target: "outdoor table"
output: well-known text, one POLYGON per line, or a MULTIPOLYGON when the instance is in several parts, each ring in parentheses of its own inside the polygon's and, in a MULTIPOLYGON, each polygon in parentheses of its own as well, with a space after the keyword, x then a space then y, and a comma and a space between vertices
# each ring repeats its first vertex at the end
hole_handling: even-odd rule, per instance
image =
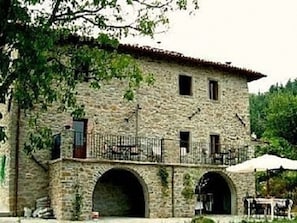
POLYGON ((135 155, 139 155, 137 149, 136 145, 129 145, 121 144, 116 146, 117 150, 117 152, 121 155, 120 158, 123 159, 130 159, 131 157, 131 156, 135 155))
MULTIPOLYGON (((276 204, 281 203, 285 203, 287 199, 277 198, 247 198, 246 200, 248 203, 248 210, 247 208, 248 214, 248 218, 250 217, 251 213, 251 203, 256 202, 256 204, 261 204, 266 206, 266 213, 264 214, 268 214, 267 211, 267 206, 270 206, 270 210, 271 220, 275 219, 274 218, 274 212, 276 204)), ((291 209, 293 202, 294 201, 290 200, 290 204, 288 206, 288 219, 291 219, 291 209)))

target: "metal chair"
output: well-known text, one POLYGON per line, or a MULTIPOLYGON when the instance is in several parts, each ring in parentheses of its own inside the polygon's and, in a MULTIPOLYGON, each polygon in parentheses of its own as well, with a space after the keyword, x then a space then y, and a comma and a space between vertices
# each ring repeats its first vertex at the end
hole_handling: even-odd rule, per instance
POLYGON ((290 200, 288 199, 286 199, 285 202, 281 203, 276 203, 276 205, 274 211, 274 212, 276 216, 280 216, 284 217, 288 216, 288 211, 290 203, 290 200))

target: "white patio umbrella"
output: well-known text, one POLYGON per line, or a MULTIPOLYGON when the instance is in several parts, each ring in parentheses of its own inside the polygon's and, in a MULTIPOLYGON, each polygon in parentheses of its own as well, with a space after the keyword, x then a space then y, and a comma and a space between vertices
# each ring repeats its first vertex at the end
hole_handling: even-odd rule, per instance
MULTIPOLYGON (((261 156, 245 161, 242 163, 235 165, 229 167, 225 169, 230 172, 241 173, 258 172, 262 171, 266 171, 268 176, 268 171, 271 170, 283 169, 290 170, 297 170, 297 160, 293 160, 276 156, 274 155, 266 154, 261 156)), ((269 178, 266 183, 267 183, 267 193, 269 193, 269 178)))
POLYGON ((245 173, 257 171, 264 171, 277 169, 296 170, 297 170, 297 160, 293 160, 276 156, 274 155, 266 154, 261 156, 245 161, 242 163, 228 167, 226 170, 230 172, 245 173))

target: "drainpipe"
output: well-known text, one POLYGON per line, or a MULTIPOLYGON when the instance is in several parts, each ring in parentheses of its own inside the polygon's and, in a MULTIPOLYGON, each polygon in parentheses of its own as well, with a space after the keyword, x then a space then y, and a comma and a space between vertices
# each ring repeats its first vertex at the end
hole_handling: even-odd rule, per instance
POLYGON ((15 181, 14 179, 15 187, 14 195, 15 197, 14 202, 14 206, 13 215, 16 216, 17 216, 18 204, 18 197, 19 179, 19 151, 20 145, 19 141, 20 135, 20 118, 21 110, 19 105, 17 105, 17 113, 16 128, 15 149, 15 181))
POLYGON ((174 198, 175 198, 174 195, 174 165, 172 165, 172 170, 171 177, 172 177, 171 181, 171 185, 172 195, 171 194, 172 199, 171 201, 172 203, 171 207, 172 205, 172 217, 175 217, 175 213, 174 198))
POLYGON ((137 104, 135 110, 135 131, 136 145, 138 145, 138 140, 139 124, 139 111, 141 108, 139 104, 137 104))

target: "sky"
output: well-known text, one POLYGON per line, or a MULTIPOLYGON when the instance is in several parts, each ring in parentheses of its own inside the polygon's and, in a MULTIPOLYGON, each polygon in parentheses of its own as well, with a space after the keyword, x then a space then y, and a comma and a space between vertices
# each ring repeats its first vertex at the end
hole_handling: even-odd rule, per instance
POLYGON ((249 69, 265 74, 267 77, 249 83, 249 92, 253 93, 264 92, 268 90, 271 85, 278 83, 285 84, 289 79, 293 80, 297 78, 297 0, 199 0, 199 9, 194 16, 189 16, 187 13, 175 12, 170 16, 171 25, 169 30, 163 34, 157 34, 154 39, 136 37, 123 40, 124 43, 128 43, 151 46, 183 53, 184 55, 211 61, 224 63, 231 61, 233 66, 249 69))

